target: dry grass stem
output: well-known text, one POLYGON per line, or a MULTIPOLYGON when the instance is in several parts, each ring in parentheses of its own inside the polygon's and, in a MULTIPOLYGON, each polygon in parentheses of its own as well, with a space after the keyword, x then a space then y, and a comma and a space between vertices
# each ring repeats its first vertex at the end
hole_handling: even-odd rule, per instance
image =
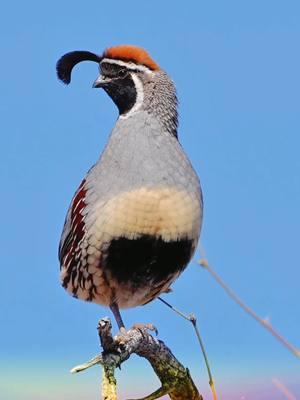
POLYGON ((300 358, 300 350, 287 341, 288 340, 284 337, 273 327, 268 319, 264 319, 260 317, 248 306, 243 302, 240 298, 223 280, 215 271, 206 259, 204 257, 199 260, 199 264, 210 273, 210 274, 217 282, 226 292, 232 300, 236 302, 240 307, 260 324, 266 329, 285 347, 292 353, 297 357, 300 358))
POLYGON ((213 396, 213 400, 217 400, 217 396, 215 388, 214 382, 211 371, 207 355, 202 338, 201 337, 199 329, 197 325, 197 319, 195 315, 194 314, 190 314, 188 315, 179 310, 173 306, 161 297, 158 297, 158 299, 180 316, 186 320, 192 323, 194 329, 201 349, 204 359, 209 379, 209 385, 210 385, 213 396))
POLYGON ((272 382, 277 389, 284 395, 286 399, 291 400, 297 400, 296 398, 290 391, 279 379, 273 377, 272 382))

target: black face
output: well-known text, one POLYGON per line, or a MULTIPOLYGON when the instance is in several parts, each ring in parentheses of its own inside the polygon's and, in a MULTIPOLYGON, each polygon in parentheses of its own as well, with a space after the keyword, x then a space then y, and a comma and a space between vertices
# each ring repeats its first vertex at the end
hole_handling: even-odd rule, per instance
POLYGON ((102 85, 103 89, 107 92, 117 106, 119 110, 120 115, 127 113, 135 104, 137 95, 135 85, 130 73, 126 67, 121 66, 114 64, 102 62, 100 65, 101 75, 107 79, 107 83, 104 82, 102 85))

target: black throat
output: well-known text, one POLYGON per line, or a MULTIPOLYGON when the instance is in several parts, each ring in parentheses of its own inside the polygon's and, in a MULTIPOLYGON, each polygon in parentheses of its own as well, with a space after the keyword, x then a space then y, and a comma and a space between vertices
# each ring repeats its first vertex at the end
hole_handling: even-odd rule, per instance
POLYGON ((104 89, 112 99, 118 108, 120 115, 125 114, 133 107, 135 103, 137 98, 137 94, 135 85, 133 80, 130 75, 125 78, 119 80, 119 79, 112 83, 104 87, 104 89))

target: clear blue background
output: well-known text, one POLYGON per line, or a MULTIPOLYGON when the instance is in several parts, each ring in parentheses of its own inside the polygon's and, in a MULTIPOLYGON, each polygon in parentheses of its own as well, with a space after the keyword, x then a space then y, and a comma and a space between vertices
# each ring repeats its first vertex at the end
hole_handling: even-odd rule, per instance
MULTIPOLYGON (((300 196, 300 78, 300 1, 178 1, 80 2, 54 0, 50 2, 12 1, 2 5, 0 20, 1 70, 0 88, 1 96, 1 230, 0 397, 6 400, 65 399, 98 399, 100 370, 96 368, 77 376, 70 376, 68 369, 99 352, 96 331, 97 320, 110 312, 106 309, 68 297, 59 284, 57 249, 65 213, 75 190, 87 170, 97 159, 117 118, 117 110, 105 93, 90 88, 98 72, 95 64, 86 62, 75 69, 71 87, 65 87, 56 80, 55 61, 68 50, 84 49, 101 53, 105 47, 118 44, 135 44, 145 47, 159 64, 168 71, 176 83, 180 102, 180 139, 201 178, 205 202, 205 213, 202 242, 210 262, 228 283, 262 316, 269 316, 273 324, 292 342, 300 346, 299 264, 300 196)), ((183 310, 196 312, 206 345, 220 398, 224 400, 246 399, 279 400, 286 398, 272 383, 273 376, 279 378, 294 395, 300 397, 300 362, 235 305, 205 271, 196 265, 197 256, 176 284, 168 300, 183 310)), ((154 323, 159 329, 159 336, 190 369, 206 399, 211 398, 203 362, 191 326, 158 302, 125 312, 123 316, 128 326, 137 321, 154 323)), ((118 374, 121 397, 147 394, 159 385, 146 362, 133 357, 118 374)))

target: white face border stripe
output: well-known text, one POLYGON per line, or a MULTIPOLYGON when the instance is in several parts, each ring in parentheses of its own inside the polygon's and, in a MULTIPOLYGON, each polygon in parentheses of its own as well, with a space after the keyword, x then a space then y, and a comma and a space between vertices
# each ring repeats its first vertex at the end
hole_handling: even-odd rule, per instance
POLYGON ((133 107, 126 113, 120 116, 119 118, 124 119, 130 118, 129 117, 140 109, 143 103, 144 99, 144 93, 143 84, 141 80, 134 72, 130 72, 131 77, 134 83, 136 91, 136 101, 133 107))
POLYGON ((103 58, 100 63, 101 65, 102 61, 104 63, 114 64, 116 65, 125 67, 130 70, 135 71, 145 72, 151 74, 155 73, 150 69, 147 67, 143 65, 136 64, 132 62, 125 62, 121 60, 117 60, 105 58, 103 58))

